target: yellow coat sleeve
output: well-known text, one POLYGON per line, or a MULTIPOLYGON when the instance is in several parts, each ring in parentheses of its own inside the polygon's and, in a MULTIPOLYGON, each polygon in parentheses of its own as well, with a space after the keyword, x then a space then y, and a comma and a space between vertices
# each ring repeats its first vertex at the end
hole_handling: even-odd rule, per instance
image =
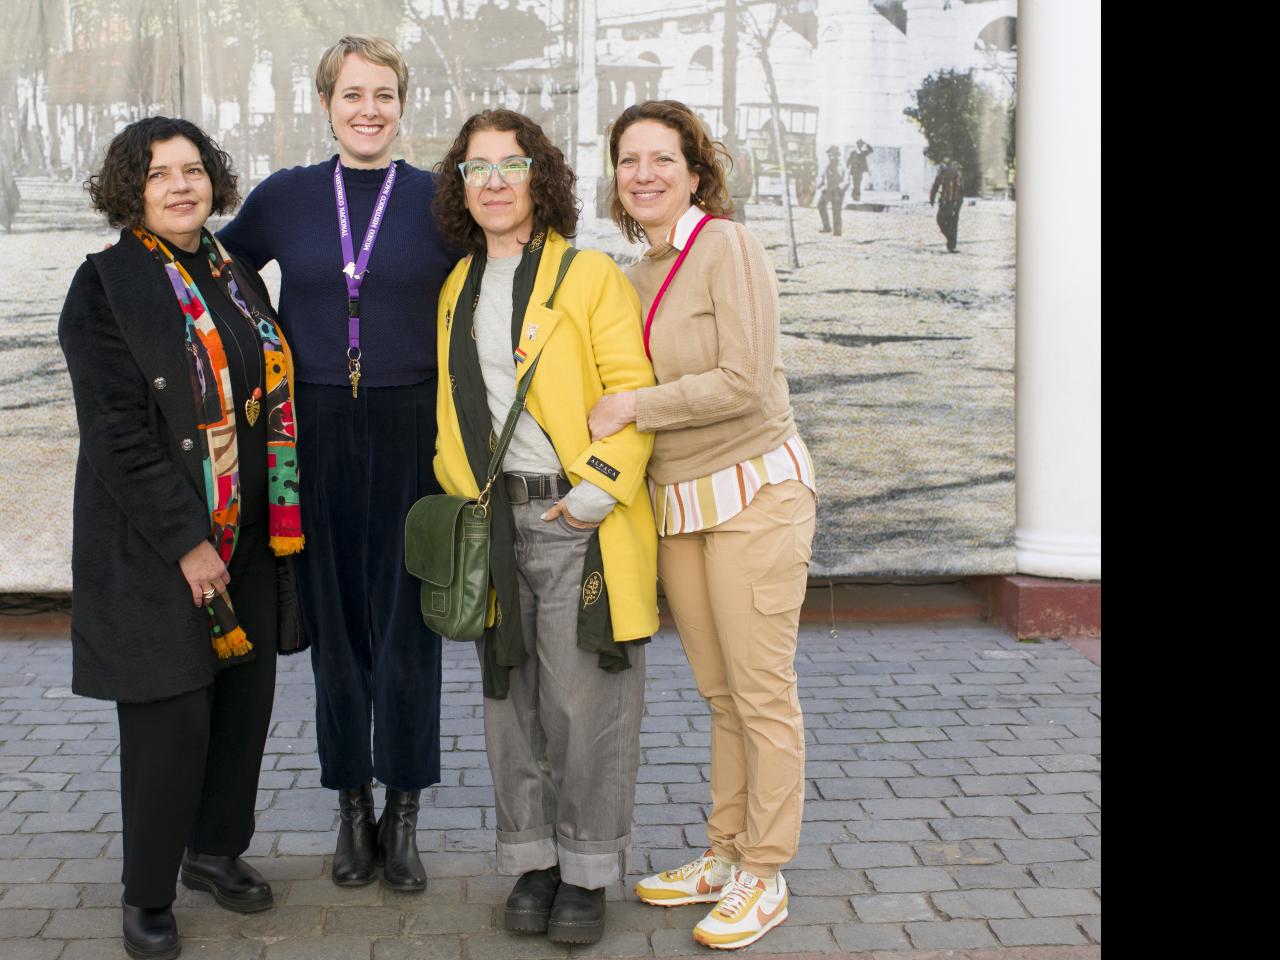
MULTIPOLYGON (((633 287, 610 257, 598 251, 584 251, 578 256, 582 266, 590 266, 592 282, 587 304, 590 341, 605 395, 652 386, 657 382, 644 351, 639 299, 633 287)), ((633 424, 613 435, 592 443, 566 468, 572 478, 587 479, 626 505, 645 489, 642 482, 653 445, 653 434, 638 432, 633 424)))

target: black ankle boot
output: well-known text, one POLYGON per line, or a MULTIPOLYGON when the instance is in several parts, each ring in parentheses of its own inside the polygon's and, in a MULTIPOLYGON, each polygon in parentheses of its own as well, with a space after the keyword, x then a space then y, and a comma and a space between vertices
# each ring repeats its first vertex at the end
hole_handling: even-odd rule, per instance
POLYGON ((172 960, 181 954, 181 943, 171 905, 159 908, 144 908, 132 906, 122 901, 123 921, 123 941, 126 952, 136 960, 172 960))
POLYGON ((236 912, 250 913, 269 909, 273 903, 272 890, 260 873, 239 857, 196 854, 186 850, 181 863, 181 881, 186 888, 210 892, 220 906, 236 912))
POLYGON ((587 889, 563 882, 557 891, 548 920, 547 933, 548 939, 554 942, 576 944, 590 944, 598 942, 603 935, 606 904, 604 889, 587 889))
POLYGON ((526 872, 516 882, 506 902, 504 924, 505 930, 540 933, 547 931, 549 914, 560 884, 559 866, 526 872))
POLYGON ((425 891, 427 879, 417 846, 416 829, 420 790, 406 792, 387 787, 384 811, 378 822, 378 846, 383 869, 383 882, 392 889, 409 892, 425 891))
POLYGON ((362 886, 373 882, 377 876, 378 845, 372 785, 367 783, 358 788, 339 791, 340 824, 336 848, 332 863, 331 876, 334 883, 340 886, 362 886))

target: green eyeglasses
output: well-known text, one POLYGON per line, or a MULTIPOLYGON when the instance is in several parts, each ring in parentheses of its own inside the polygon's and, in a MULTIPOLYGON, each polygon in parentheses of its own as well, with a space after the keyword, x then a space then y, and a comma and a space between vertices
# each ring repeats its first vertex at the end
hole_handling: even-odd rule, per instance
POLYGON ((528 178, 533 159, 528 157, 513 156, 505 159, 496 164, 481 160, 469 160, 458 164, 458 168, 468 186, 479 188, 485 187, 490 181, 492 173, 496 170, 501 181, 508 184, 522 183, 528 178))

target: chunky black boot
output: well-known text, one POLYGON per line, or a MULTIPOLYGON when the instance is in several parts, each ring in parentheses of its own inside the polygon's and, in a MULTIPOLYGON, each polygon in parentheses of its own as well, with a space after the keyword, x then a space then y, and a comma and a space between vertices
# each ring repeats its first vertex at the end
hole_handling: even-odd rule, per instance
POLYGON ((558 865, 550 868, 535 870, 524 873, 515 884, 506 902, 504 926, 506 930, 539 933, 547 931, 549 914, 560 884, 560 875, 558 865))
POLYGON ((144 908, 132 906, 122 901, 123 921, 123 941, 126 952, 136 960, 172 960, 181 954, 181 943, 171 905, 158 908, 144 908))
POLYGON ((563 882, 557 891, 548 920, 547 935, 549 940, 560 943, 591 944, 600 941, 604 931, 606 903, 604 889, 587 889, 563 882))
POLYGON ((426 889, 427 879, 417 846, 416 830, 420 790, 406 792, 387 787, 384 812, 378 822, 378 844, 384 883, 395 890, 415 893, 426 889))
POLYGON ((261 874, 239 857, 206 855, 185 851, 181 865, 181 878, 183 885, 190 889, 207 891, 213 895, 218 904, 227 909, 242 913, 251 913, 269 909, 273 903, 271 887, 261 874))
POLYGON ((339 791, 340 824, 336 848, 331 867, 331 878, 337 886, 362 886, 373 882, 377 876, 378 847, 372 786, 369 782, 357 788, 339 791))

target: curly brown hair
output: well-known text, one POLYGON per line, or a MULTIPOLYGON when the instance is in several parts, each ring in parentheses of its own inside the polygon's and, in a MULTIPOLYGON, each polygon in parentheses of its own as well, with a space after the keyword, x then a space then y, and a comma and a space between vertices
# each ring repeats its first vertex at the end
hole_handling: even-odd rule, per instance
POLYGON ((528 182, 533 208, 534 223, 532 236, 548 226, 566 238, 573 238, 576 234, 580 204, 576 196, 576 176, 567 163, 562 151, 552 143, 538 124, 522 114, 503 108, 476 113, 466 120, 443 159, 433 167, 437 177, 437 188, 432 207, 439 229, 449 242, 473 254, 483 255, 487 248, 483 230, 470 214, 466 202, 465 183, 457 168, 466 159, 471 135, 481 131, 490 130, 514 132, 519 146, 533 161, 528 182))
POLYGON ((187 120, 159 116, 146 118, 128 125, 116 135, 107 148, 101 169, 84 182, 94 209, 105 215, 111 227, 137 227, 143 224, 146 177, 151 161, 153 144, 182 136, 196 146, 212 186, 212 213, 221 214, 234 210, 240 201, 237 176, 233 171, 231 158, 199 127, 187 120))
POLYGON ((683 155, 691 173, 698 176, 698 185, 694 193, 694 202, 709 214, 730 217, 734 210, 726 180, 726 169, 732 169, 732 159, 723 144, 711 138, 700 118, 685 104, 675 100, 645 101, 626 108, 609 128, 609 157, 614 170, 609 193, 611 218, 629 240, 642 243, 647 238, 641 226, 626 210, 617 189, 617 160, 620 137, 627 128, 637 122, 651 119, 679 133, 683 155))

